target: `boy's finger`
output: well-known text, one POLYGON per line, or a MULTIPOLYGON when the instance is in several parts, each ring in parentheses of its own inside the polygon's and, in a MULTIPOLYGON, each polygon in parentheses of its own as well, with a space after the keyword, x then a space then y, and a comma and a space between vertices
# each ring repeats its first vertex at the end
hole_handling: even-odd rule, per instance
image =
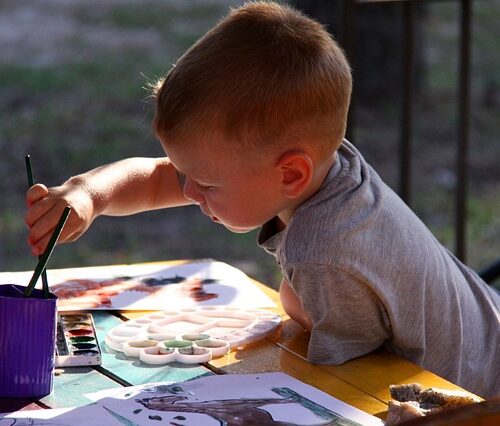
POLYGON ((33 204, 29 207, 25 217, 25 222, 30 228, 44 216, 50 211, 54 208, 54 201, 47 198, 43 198, 33 203, 33 204))
MULTIPOLYGON (((52 228, 41 238, 34 242, 33 241, 32 237, 28 237, 28 244, 30 245, 32 254, 38 256, 42 255, 44 253, 48 243, 55 228, 52 228)), ((63 231, 58 239, 57 244, 61 244, 67 242, 72 240, 65 236, 63 231)))
POLYGON ((45 185, 41 184, 36 184, 29 188, 26 194, 26 201, 28 206, 30 206, 37 201, 45 197, 49 194, 49 190, 48 189, 45 185))
MULTIPOLYGON (((42 238, 32 245, 29 240, 28 242, 30 243, 32 255, 39 256, 44 253, 51 236, 55 228, 53 228, 42 238)), ((63 231, 58 239, 57 244, 62 244, 76 240, 82 233, 78 232, 65 236, 63 231)))
MULTIPOLYGON (((33 227, 29 230, 28 243, 32 249, 32 253, 36 255, 40 255, 44 252, 50 238, 60 217, 59 211, 57 208, 53 208, 44 216, 37 221, 33 227)), ((72 221, 70 216, 58 239, 58 244, 73 241, 79 238, 84 231, 78 229, 77 225, 72 221)))
MULTIPOLYGON (((36 216, 36 220, 31 221, 27 220, 28 226, 30 226, 29 233, 28 241, 30 245, 37 245, 40 240, 51 234, 51 233, 57 224, 59 219, 61 215, 61 210, 53 206, 42 214, 36 216)), ((61 234, 60 238, 64 238, 64 234, 61 234)), ((31 209, 34 210, 35 208, 31 209)))
POLYGON ((31 247, 31 251, 33 255, 38 256, 42 255, 43 254, 48 243, 50 238, 50 236, 53 230, 51 229, 45 236, 40 239, 36 241, 35 242, 32 236, 28 236, 28 243, 31 247))

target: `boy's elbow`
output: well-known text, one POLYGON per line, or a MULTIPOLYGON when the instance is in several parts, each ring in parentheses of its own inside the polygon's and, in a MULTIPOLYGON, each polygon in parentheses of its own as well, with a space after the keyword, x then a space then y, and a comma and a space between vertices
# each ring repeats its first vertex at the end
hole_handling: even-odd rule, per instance
POLYGON ((283 280, 280 286, 280 299, 283 307, 286 313, 303 328, 307 331, 311 332, 312 328, 312 321, 310 317, 307 312, 303 309, 302 304, 299 298, 298 298, 293 290, 285 280, 283 280))

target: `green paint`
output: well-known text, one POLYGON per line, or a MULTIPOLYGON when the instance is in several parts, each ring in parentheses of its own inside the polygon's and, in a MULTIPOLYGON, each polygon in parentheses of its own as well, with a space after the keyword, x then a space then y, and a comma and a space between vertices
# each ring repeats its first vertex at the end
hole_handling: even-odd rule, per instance
POLYGON ((72 343, 81 343, 93 341, 95 340, 94 337, 90 336, 79 336, 77 337, 73 337, 70 339, 72 343))

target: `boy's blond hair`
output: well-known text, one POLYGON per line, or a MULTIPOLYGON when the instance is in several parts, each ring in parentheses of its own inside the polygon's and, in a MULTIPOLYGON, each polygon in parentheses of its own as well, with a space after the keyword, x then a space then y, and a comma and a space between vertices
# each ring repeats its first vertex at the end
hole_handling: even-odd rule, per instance
POLYGON ((314 140, 330 149, 336 149, 341 142, 345 132, 352 82, 349 65, 341 49, 320 24, 286 5, 260 1, 248 3, 232 11, 192 46, 177 62, 165 79, 158 82, 155 94, 157 108, 153 124, 157 137, 166 142, 188 135, 218 134, 228 141, 238 140, 238 147, 245 143, 263 148, 277 143, 290 126, 305 122, 314 140))

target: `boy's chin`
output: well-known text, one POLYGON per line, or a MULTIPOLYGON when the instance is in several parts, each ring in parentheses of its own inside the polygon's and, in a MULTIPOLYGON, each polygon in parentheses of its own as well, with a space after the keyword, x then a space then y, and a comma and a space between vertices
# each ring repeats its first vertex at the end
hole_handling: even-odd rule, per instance
POLYGON ((238 227, 229 225, 222 223, 221 223, 225 228, 234 233, 247 233, 252 231, 258 228, 260 226, 246 227, 238 227))

